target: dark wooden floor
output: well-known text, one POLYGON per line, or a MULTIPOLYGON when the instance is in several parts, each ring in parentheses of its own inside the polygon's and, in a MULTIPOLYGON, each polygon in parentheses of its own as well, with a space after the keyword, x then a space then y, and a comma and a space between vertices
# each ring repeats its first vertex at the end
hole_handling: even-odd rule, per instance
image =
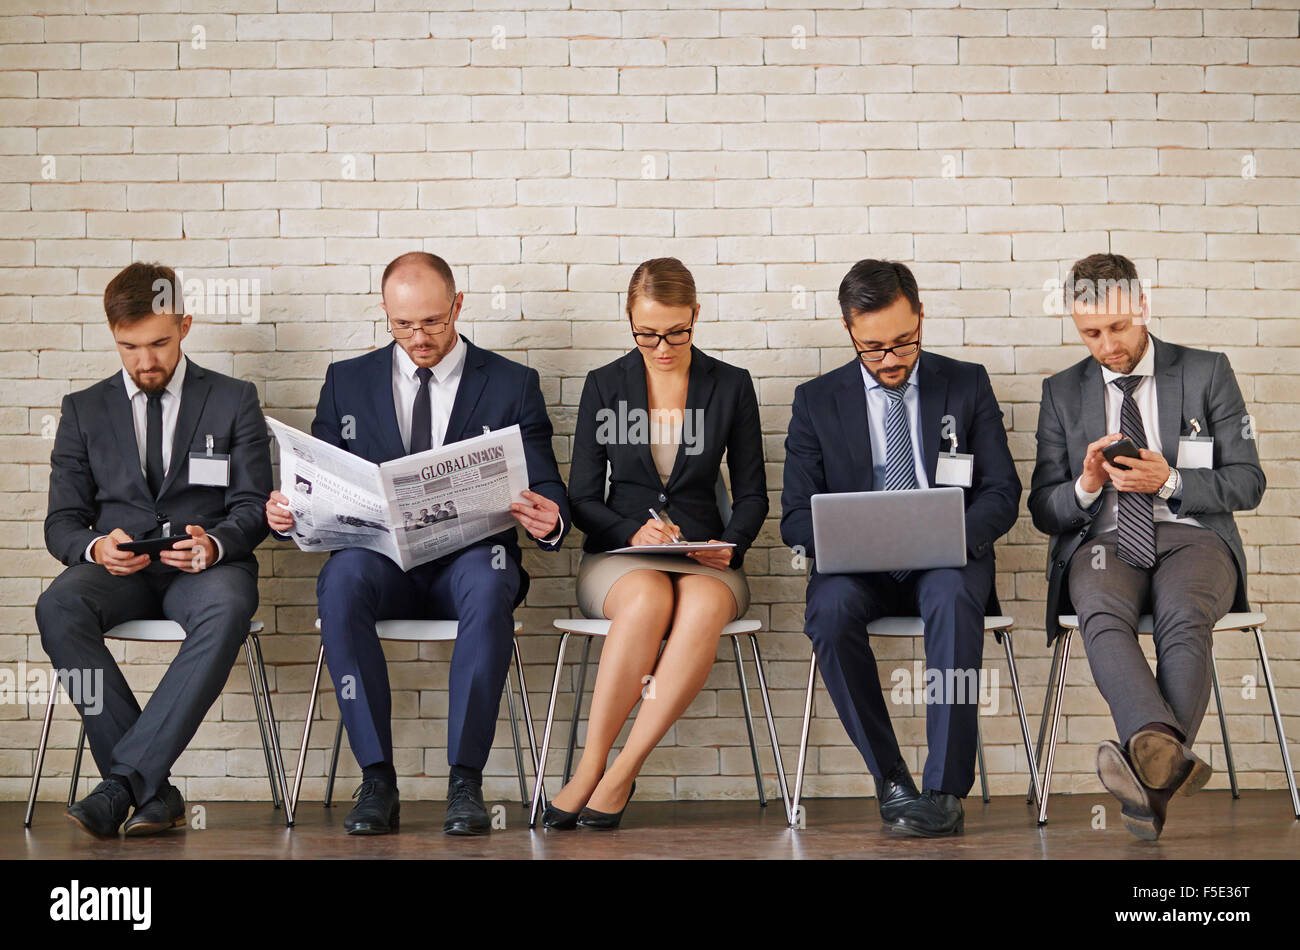
POLYGON ((965 835, 945 840, 896 839, 881 832, 874 799, 806 800, 806 827, 798 832, 787 828, 779 801, 762 810, 753 802, 633 802, 619 832, 528 832, 526 810, 517 803, 505 806, 506 827, 485 838, 452 838, 442 834, 443 803, 404 801, 400 834, 359 839, 344 835, 340 826, 347 809, 341 803, 326 811, 319 803, 302 802, 294 829, 285 829, 280 813, 263 803, 206 803, 204 831, 188 828, 149 838, 99 841, 82 832, 64 816, 62 804, 39 803, 32 829, 22 828, 23 803, 0 803, 0 858, 66 859, 365 858, 585 858, 589 859, 674 858, 788 859, 793 858, 961 858, 1076 859, 1080 858, 1293 859, 1300 855, 1300 826, 1291 813, 1289 797, 1284 791, 1247 791, 1234 803, 1228 792, 1213 791, 1173 801, 1164 837, 1157 843, 1142 843, 1123 830, 1116 801, 1100 795, 1052 796, 1048 825, 1039 829, 1023 798, 996 798, 986 806, 975 796, 967 801, 965 835), (1106 829, 1093 830, 1095 805, 1106 805, 1106 829))

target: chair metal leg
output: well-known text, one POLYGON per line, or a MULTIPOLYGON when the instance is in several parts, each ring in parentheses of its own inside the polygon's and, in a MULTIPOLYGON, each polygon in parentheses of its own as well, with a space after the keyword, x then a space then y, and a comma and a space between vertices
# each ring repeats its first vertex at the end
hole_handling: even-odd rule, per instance
POLYGON ((565 654, 570 634, 565 631, 560 639, 542 742, 538 757, 535 782, 529 819, 529 828, 535 828, 541 801, 545 768, 556 703, 565 654))
POLYGON ((334 738, 324 797, 323 806, 327 808, 332 807, 332 795, 335 784, 344 728, 343 720, 340 714, 334 738))
POLYGON ((47 747, 52 718, 60 682, 56 671, 51 677, 47 706, 37 750, 33 773, 24 820, 24 828, 30 828, 32 822, 37 793, 47 747))
POLYGON ((581 713, 581 706, 585 691, 585 684, 590 652, 594 637, 590 635, 586 635, 582 653, 574 700, 574 704, 568 741, 563 778, 563 783, 567 784, 571 776, 572 763, 576 747, 576 735, 581 713))
POLYGON ((757 748, 750 698, 740 648, 736 637, 730 637, 738 676, 738 680, 757 789, 758 800, 760 807, 766 807, 767 802, 763 786, 763 781, 757 748))
POLYGON ((1300 821, 1300 796, 1297 792, 1297 787, 1284 731, 1282 718, 1264 642, 1261 627, 1254 627, 1253 632, 1255 637, 1280 748, 1283 766, 1289 789, 1295 817, 1300 821))
POLYGON ((817 663, 815 653, 813 653, 810 663, 797 765, 795 785, 789 812, 789 823, 791 827, 798 827, 798 811, 802 790, 808 743, 814 687, 817 670, 817 663))
POLYGON ((253 658, 252 634, 244 643, 244 649, 249 675, 251 695, 254 702, 264 760, 270 785, 273 808, 277 809, 281 807, 280 792, 269 742, 260 688, 253 658))
MULTIPOLYGON (((1047 720, 1050 709, 1051 692, 1055 681, 1061 649, 1061 636, 1055 640, 1051 666, 1045 690, 1043 711, 1041 715, 1035 754, 1031 760, 1036 763, 1041 763, 1044 743, 1047 726, 1047 720)), ((1031 782, 1026 797, 1026 804, 1035 801, 1035 791, 1031 775, 1031 782)), ((1040 784, 1038 800, 1041 801, 1041 784, 1040 784)))
POLYGON ((1013 646, 1011 630, 1003 630, 1002 637, 1010 675, 1031 778, 1030 792, 1032 800, 1037 802, 1041 797, 1040 778, 1036 759, 1033 754, 1029 728, 1019 681, 1013 646))
MULTIPOLYGON (((288 782, 278 730, 278 723, 275 717, 263 655, 260 644, 260 638, 255 634, 250 634, 256 659, 256 664, 261 685, 267 721, 267 730, 271 740, 271 746, 276 768, 276 773, 283 800, 288 801, 288 782)), ((293 827, 293 812, 291 806, 285 810, 286 826, 293 827)))
POLYGON ((1056 693, 1052 713, 1052 720, 1046 756, 1046 764, 1041 777, 1038 824, 1043 826, 1047 820, 1046 814, 1050 789, 1050 782, 1058 731, 1061 708, 1067 676, 1070 645, 1074 629, 1063 632, 1064 642, 1061 653, 1061 661, 1056 684, 1056 693))
POLYGON ((526 806, 529 802, 525 779, 525 773, 520 742, 515 701, 513 688, 508 669, 507 672, 505 688, 514 755, 516 761, 521 803, 526 806))
POLYGON ((75 803, 86 737, 85 721, 83 715, 80 725, 69 790, 68 801, 68 808, 75 803))
POLYGON ((977 756, 980 773, 982 796, 982 800, 984 804, 988 804, 990 800, 981 731, 977 719, 977 756))
POLYGON ((1217 668, 1217 664, 1211 646, 1211 664, 1212 682, 1220 727, 1224 745, 1225 756, 1233 800, 1239 800, 1239 791, 1234 762, 1226 720, 1217 668))
POLYGON ((516 670, 527 739, 534 772, 536 776, 538 767, 538 758, 536 738, 534 730, 534 723, 532 718, 522 659, 516 638, 514 645, 514 654, 516 670))
POLYGON ((790 800, 778 737, 775 726, 769 693, 757 637, 752 633, 749 638, 754 656, 757 677, 777 770, 778 783, 786 813, 790 814, 790 800))
POLYGON ((297 807, 311 727, 324 660, 324 646, 322 641, 318 654, 318 659, 305 718, 302 742, 296 768, 293 791, 289 806, 289 813, 291 818, 297 807))

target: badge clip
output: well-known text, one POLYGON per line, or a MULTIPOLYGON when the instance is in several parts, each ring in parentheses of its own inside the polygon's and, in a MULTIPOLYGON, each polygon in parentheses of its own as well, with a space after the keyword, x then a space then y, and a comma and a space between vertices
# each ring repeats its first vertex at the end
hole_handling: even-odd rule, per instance
POLYGON ((212 434, 206 434, 205 439, 206 455, 210 457, 213 455, 214 443, 214 439, 212 434))

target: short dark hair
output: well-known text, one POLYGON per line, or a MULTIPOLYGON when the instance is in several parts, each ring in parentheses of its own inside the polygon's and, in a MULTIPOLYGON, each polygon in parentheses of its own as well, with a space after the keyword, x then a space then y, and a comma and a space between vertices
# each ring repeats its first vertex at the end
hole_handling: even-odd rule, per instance
POLYGON ((1141 292, 1137 268, 1131 260, 1123 255, 1108 253, 1096 253, 1076 261, 1069 270, 1063 290, 1068 311, 1076 299, 1095 306, 1105 302, 1108 297, 1110 289, 1116 286, 1124 287, 1131 293, 1135 287, 1141 292))
POLYGON ((915 312, 920 312, 919 292, 915 278, 908 266, 899 262, 871 259, 865 259, 855 263, 840 283, 838 297, 843 319, 847 323, 851 320, 851 312, 869 313, 880 310, 891 305, 901 296, 905 297, 915 312))
POLYGON ((184 296, 173 269, 157 263, 133 262, 111 279, 104 292, 103 303, 109 326, 114 329, 120 324, 129 325, 149 316, 170 311, 179 321, 184 315, 184 296))
POLYGON ((392 260, 385 269, 381 278, 381 297, 388 278, 398 269, 412 265, 422 265, 432 270, 441 276, 448 289, 449 297, 454 299, 456 294, 455 280, 450 265, 438 255, 422 251, 414 251, 405 253, 392 260))

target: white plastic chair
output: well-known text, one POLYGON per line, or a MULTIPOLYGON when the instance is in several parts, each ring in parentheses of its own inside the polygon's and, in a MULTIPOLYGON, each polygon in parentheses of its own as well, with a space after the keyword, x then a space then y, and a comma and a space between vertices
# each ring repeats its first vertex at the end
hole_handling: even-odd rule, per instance
MULTIPOLYGON (((381 620, 375 625, 379 640, 414 642, 453 642, 458 636, 458 620, 410 620, 381 620)), ((296 810, 325 655, 323 641, 319 651, 304 727, 303 737, 297 764, 290 811, 291 818, 296 810)), ((528 804, 524 767, 519 739, 513 688, 507 673, 506 693, 522 803, 528 804)), ((513 645, 514 662, 520 690, 529 749, 536 771, 536 758, 533 726, 520 651, 516 640, 513 645)), ((324 799, 324 807, 330 807, 343 733, 343 723, 340 717, 336 731, 324 799)), ((522 624, 515 621, 513 631, 516 636, 522 631, 522 624)), ((316 619, 316 629, 320 630, 320 620, 316 619)))
MULTIPOLYGON (((1031 740, 1016 668, 1012 639, 1014 619, 1004 616, 985 616, 984 621, 984 632, 993 634, 1004 646, 1027 757, 1031 774, 1031 788, 1035 793, 1039 787, 1039 774, 1035 758, 1031 753, 1031 740)), ((810 660, 794 794, 788 815, 791 828, 800 828, 798 809, 801 795, 810 727, 812 706, 817 668, 815 651, 810 660)), ((924 621, 918 617, 889 616, 880 618, 867 625, 867 636, 896 637, 924 637, 924 621)), ((982 797, 985 804, 990 801, 983 751, 982 738, 979 734, 977 716, 977 751, 980 770, 982 797)))
MULTIPOLYGON (((1047 685, 1037 748, 1038 756, 1042 755, 1049 710, 1052 715, 1046 759, 1042 777, 1038 825, 1044 825, 1047 820, 1047 803, 1059 722, 1072 636, 1079 628, 1078 615, 1060 615, 1057 622, 1064 629, 1057 639, 1047 685), (1055 698, 1053 702, 1053 685, 1055 685, 1055 698)), ((1213 633, 1248 630, 1253 632, 1270 703, 1295 817, 1300 820, 1300 800, 1283 727, 1280 709, 1264 643, 1262 627, 1268 619, 1264 613, 1239 612, 1226 614, 1213 626, 1213 633)), ((1233 800, 1240 798, 1215 660, 1211 643, 1211 670, 1213 687, 1233 800)), ((1138 634, 1153 633, 1153 616, 1144 613, 1139 619, 1138 634)))
MULTIPOLYGON (((266 672, 258 635, 263 629, 263 622, 251 621, 245 651, 274 808, 279 809, 284 801, 286 824, 291 825, 292 819, 286 796, 287 782, 266 672)), ((136 620, 117 625, 105 633, 106 639, 153 643, 182 641, 187 637, 184 629, 177 622, 165 620, 136 620)), ((55 705, 59 688, 59 679, 54 675, 49 692, 49 699, 40 738, 24 822, 24 828, 31 825, 55 705)), ((68 799, 69 808, 74 802, 85 743, 85 724, 83 718, 78 738, 68 799)))

